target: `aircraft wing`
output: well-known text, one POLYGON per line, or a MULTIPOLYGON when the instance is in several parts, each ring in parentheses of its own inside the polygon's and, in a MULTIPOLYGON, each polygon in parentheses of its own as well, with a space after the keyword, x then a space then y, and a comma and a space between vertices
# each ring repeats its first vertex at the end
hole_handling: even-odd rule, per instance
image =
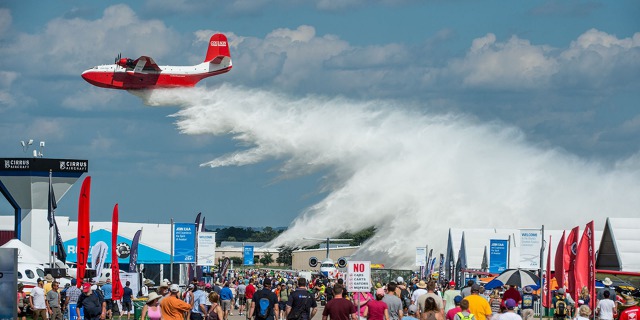
POLYGON ((141 72, 144 70, 148 70, 161 71, 161 70, 158 65, 157 65, 153 59, 147 56, 142 56, 137 59, 134 62, 135 67, 134 70, 135 73, 141 72))

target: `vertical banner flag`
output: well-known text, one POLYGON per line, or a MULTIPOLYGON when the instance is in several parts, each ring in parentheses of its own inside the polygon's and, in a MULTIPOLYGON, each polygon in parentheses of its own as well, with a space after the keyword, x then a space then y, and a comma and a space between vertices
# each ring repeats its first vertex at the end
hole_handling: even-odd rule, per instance
POLYGON ((198 247, 197 260, 196 262, 197 266, 209 266, 215 264, 215 255, 216 247, 215 236, 215 232, 198 232, 198 247))
POLYGON ((244 246, 243 251, 243 265, 248 266, 254 265, 254 246, 250 246, 246 245, 248 246, 244 246))
POLYGON ((49 181, 48 204, 48 220, 50 229, 53 227, 55 231, 55 253, 56 257, 64 263, 66 262, 66 257, 67 255, 64 249, 63 242, 58 228, 55 219, 55 209, 57 208, 57 204, 53 188, 52 179, 52 173, 50 170, 49 175, 49 181))
POLYGON ((98 241, 91 249, 91 263, 92 267, 96 272, 96 276, 92 279, 96 282, 98 282, 101 276, 101 273, 105 262, 108 249, 108 245, 102 241, 98 241))
POLYGON ((118 204, 116 203, 113 210, 112 217, 112 228, 111 251, 111 260, 112 288, 112 294, 113 300, 120 300, 123 295, 123 289, 122 284, 120 280, 120 272, 118 258, 117 241, 118 231, 119 215, 118 208, 118 204))
POLYGON ((220 268, 220 277, 224 278, 223 279, 223 283, 226 280, 227 276, 227 272, 231 262, 229 258, 224 258, 220 268))
POLYGON ((200 211, 197 215, 195 222, 196 227, 196 231, 199 231, 200 229, 200 223, 201 213, 200 211))
POLYGON ((435 267, 436 257, 432 257, 429 266, 429 276, 432 276, 435 270, 435 267))
POLYGON ((551 304, 551 288, 550 284, 551 278, 551 272, 550 268, 551 264, 551 245, 552 239, 549 235, 549 245, 547 257, 545 274, 543 276, 543 289, 541 293, 542 295, 542 305, 546 308, 550 308, 551 304))
POLYGON ((444 263, 445 257, 444 259, 444 254, 440 254, 440 258, 438 272, 438 277, 439 281, 447 280, 444 274, 444 263))
POLYGON ((174 252, 172 253, 174 257, 174 263, 195 263, 195 242, 196 238, 195 225, 192 223, 175 223, 173 232, 174 240, 174 252))
POLYGON ((89 254, 90 240, 90 196, 91 176, 87 176, 83 181, 79 198, 78 217, 77 251, 77 287, 80 288, 83 282, 83 279, 89 254))
POLYGON ((540 229, 521 229, 520 238, 520 260, 519 267, 523 269, 540 269, 540 249, 542 245, 542 238, 540 229))
POLYGON ((490 239, 489 262, 489 273, 501 273, 507 269, 508 247, 508 241, 499 239, 490 239))
POLYGON ((426 247, 416 247, 416 264, 414 265, 418 266, 423 267, 421 266, 426 266, 426 247))
POLYGON ((203 217, 200 231, 203 232, 205 232, 206 231, 205 226, 206 217, 203 217))
POLYGON ((138 253, 139 241, 141 234, 142 230, 138 230, 135 234, 132 240, 132 243, 130 251, 129 269, 129 273, 133 273, 136 272, 137 259, 138 253))
MULTIPOLYGON (((595 286, 595 254, 594 231, 594 222, 590 221, 586 226, 578 246, 574 269, 574 273, 576 290, 579 291, 584 287, 588 289, 591 297, 596 297, 595 286)), ((595 306, 595 299, 592 298, 590 302, 590 306, 593 310, 595 306)))
MULTIPOLYGON (((565 267, 566 265, 564 261, 565 253, 565 233, 564 231, 559 241, 555 255, 554 266, 555 275, 554 276, 557 282, 558 288, 562 288, 566 285, 565 280, 565 275, 566 271, 565 267)), ((573 292, 572 295, 573 298, 573 292)))
POLYGON ((579 226, 575 226, 571 231, 566 239, 565 244, 564 255, 563 259, 564 263, 564 282, 567 289, 570 293, 573 298, 579 296, 579 289, 575 285, 574 270, 577 251, 578 245, 579 230, 579 226))

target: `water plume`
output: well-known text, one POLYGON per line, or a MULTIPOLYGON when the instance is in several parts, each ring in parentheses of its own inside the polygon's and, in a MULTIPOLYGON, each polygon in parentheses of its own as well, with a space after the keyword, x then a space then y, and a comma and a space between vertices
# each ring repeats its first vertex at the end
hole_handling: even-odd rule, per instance
POLYGON ((603 221, 606 216, 632 217, 640 203, 640 176, 636 159, 629 159, 622 165, 602 163, 581 158, 560 150, 536 146, 517 129, 500 123, 481 123, 459 114, 434 114, 419 111, 429 106, 410 106, 397 101, 361 101, 313 96, 296 97, 265 91, 225 85, 215 89, 156 90, 145 99, 149 105, 179 105, 182 109, 175 114, 177 127, 184 134, 230 135, 245 146, 232 153, 218 157, 201 165, 215 167, 250 165, 274 158, 282 162, 281 173, 288 178, 320 171, 326 174, 319 191, 327 193, 324 198, 301 212, 284 233, 273 241, 273 245, 302 245, 304 237, 321 237, 336 236, 345 231, 355 231, 374 226, 378 232, 360 248, 355 257, 385 264, 390 267, 413 267, 415 247, 427 244, 437 252, 444 252, 448 228, 509 228, 545 226, 552 229, 567 228, 595 219, 603 221))

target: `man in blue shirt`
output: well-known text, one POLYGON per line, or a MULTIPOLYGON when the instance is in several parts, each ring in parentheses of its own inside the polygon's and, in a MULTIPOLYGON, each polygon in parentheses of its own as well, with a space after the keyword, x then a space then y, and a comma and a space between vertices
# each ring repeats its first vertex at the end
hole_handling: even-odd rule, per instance
POLYGON ((132 289, 130 287, 130 281, 126 281, 125 285, 126 285, 124 289, 123 287, 122 308, 122 313, 126 312, 127 318, 127 320, 129 319, 131 308, 132 310, 132 305, 133 293, 132 289))
POLYGON ((107 278, 105 283, 101 288, 106 303, 107 319, 113 318, 112 317, 112 311, 114 307, 114 304, 112 298, 112 288, 111 279, 107 278))
MULTIPOLYGON (((207 312, 206 305, 207 297, 207 293, 203 290, 205 286, 204 280, 197 283, 196 289, 193 293, 193 306, 191 311, 190 320, 202 320, 207 312)), ((221 320, 223 319, 218 319, 221 320)))
POLYGON ((233 294, 230 288, 229 287, 229 282, 225 282, 224 286, 220 291, 221 306, 224 313, 224 320, 227 320, 230 312, 231 310, 231 302, 233 299, 233 294))

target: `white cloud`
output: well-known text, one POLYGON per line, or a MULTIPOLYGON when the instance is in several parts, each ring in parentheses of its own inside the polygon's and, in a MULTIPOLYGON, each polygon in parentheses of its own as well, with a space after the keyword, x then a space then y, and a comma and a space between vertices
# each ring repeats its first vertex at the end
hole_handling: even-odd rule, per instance
POLYGON ((12 16, 10 10, 2 8, 0 8, 0 37, 3 37, 12 24, 12 16))

